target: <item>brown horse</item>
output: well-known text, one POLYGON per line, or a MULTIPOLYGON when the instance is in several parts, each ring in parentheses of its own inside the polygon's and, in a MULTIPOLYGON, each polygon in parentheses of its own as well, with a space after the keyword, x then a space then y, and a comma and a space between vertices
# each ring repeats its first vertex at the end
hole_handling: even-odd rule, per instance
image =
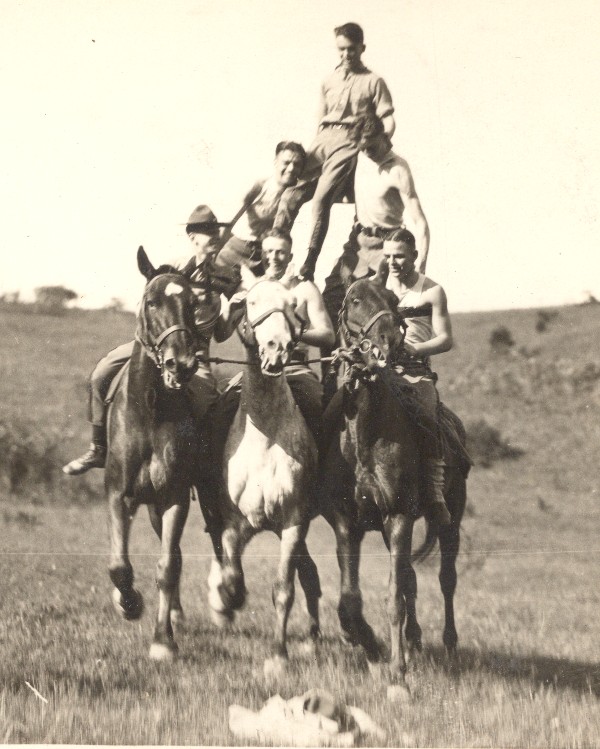
MULTIPOLYGON (((352 364, 348 381, 336 394, 325 415, 332 436, 323 460, 323 479, 320 485, 320 510, 334 529, 341 576, 341 595, 338 608, 340 623, 349 641, 363 645, 370 663, 380 660, 382 651, 371 628, 363 617, 359 577, 360 546, 366 530, 380 530, 390 553, 390 571, 387 606, 391 635, 390 684, 387 695, 391 699, 403 699, 409 694, 405 679, 406 663, 403 628, 409 650, 421 650, 421 631, 416 614, 416 576, 412 566, 411 548, 414 521, 423 514, 423 504, 419 495, 419 459, 415 427, 392 390, 388 362, 403 341, 403 326, 396 310, 397 298, 380 283, 364 279, 351 284, 340 314, 340 330, 344 346, 350 346, 352 364)), ((432 550, 438 533, 441 552, 440 582, 445 602, 445 624, 443 640, 447 649, 453 652, 457 643, 453 606, 456 577, 455 561, 459 550, 459 528, 466 501, 466 477, 457 466, 446 467, 445 498, 452 517, 451 525, 437 529, 428 523, 427 539, 416 555, 421 557, 432 550)))
POLYGON ((114 587, 113 602, 121 615, 128 620, 139 619, 143 609, 142 595, 133 587, 134 577, 128 553, 130 524, 138 505, 147 504, 152 525, 161 541, 161 555, 157 565, 156 580, 159 593, 158 613, 150 655, 154 660, 172 660, 176 652, 172 623, 183 615, 178 593, 182 562, 180 542, 189 507, 190 488, 195 478, 193 469, 202 445, 201 437, 191 414, 189 397, 184 386, 197 370, 194 312, 196 301, 188 276, 194 268, 193 262, 180 273, 168 265, 154 269, 141 246, 138 251, 138 267, 147 280, 137 320, 136 341, 131 359, 118 386, 109 414, 105 486, 109 505, 111 550, 109 573, 114 587))
POLYGON ((296 403, 283 372, 298 337, 300 328, 293 312, 294 294, 278 281, 257 278, 243 265, 242 278, 249 289, 246 299, 246 316, 240 328, 248 363, 244 372, 239 407, 225 441, 220 492, 218 531, 211 531, 216 556, 209 577, 209 602, 215 621, 231 619, 235 610, 243 606, 246 594, 241 559, 245 546, 258 531, 267 530, 275 532, 281 540, 279 564, 272 594, 276 615, 276 629, 273 656, 265 662, 265 674, 276 676, 284 670, 288 657, 286 641, 287 622, 294 598, 294 581, 296 569, 306 597, 312 639, 319 636, 319 580, 316 566, 308 554, 305 539, 311 519, 316 513, 313 485, 317 464, 316 444, 296 403))

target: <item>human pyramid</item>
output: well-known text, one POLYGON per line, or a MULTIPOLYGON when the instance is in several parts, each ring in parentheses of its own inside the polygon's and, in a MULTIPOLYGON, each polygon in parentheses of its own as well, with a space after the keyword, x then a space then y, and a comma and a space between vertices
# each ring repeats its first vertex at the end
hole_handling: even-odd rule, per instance
MULTIPOLYGON (((425 275, 430 233, 407 162, 392 150, 391 138, 395 130, 394 109, 386 81, 365 67, 361 59, 365 49, 363 30, 357 23, 347 23, 333 30, 341 62, 322 84, 318 132, 307 152, 299 143, 284 141, 276 146, 273 175, 254 184, 244 198, 243 205, 230 223, 219 222, 210 208, 202 204, 191 213, 186 226, 196 265, 193 280, 202 304, 202 319, 197 319, 199 368, 190 383, 195 417, 209 423, 214 418, 233 418, 239 401, 239 387, 227 388, 224 407, 209 361, 210 340, 223 341, 233 333, 243 313, 245 292, 241 285, 240 266, 248 266, 255 275, 278 280, 295 294, 295 314, 303 323, 285 375, 298 406, 318 444, 321 438, 323 409, 336 390, 335 374, 324 367, 321 381, 307 363, 309 346, 319 347, 324 358, 331 353, 337 340, 332 322, 337 320, 347 289, 353 281, 373 275, 384 261, 388 269, 387 286, 396 296, 406 328, 404 351, 394 367, 397 377, 412 388, 418 407, 412 416, 419 428, 421 455, 424 467, 424 495, 431 519, 443 526, 451 521, 443 496, 444 473, 439 421, 439 401, 429 357, 449 350, 452 345, 451 325, 444 288, 425 275), (314 283, 314 272, 328 229, 331 206, 345 197, 355 202, 355 219, 343 251, 326 278, 323 294, 314 283), (312 199, 312 225, 308 250, 298 274, 290 273, 292 242, 290 231, 302 205, 312 199), (406 213, 414 231, 410 232, 403 223, 406 213)), ((97 365, 90 378, 89 419, 93 429, 90 450, 62 468, 70 476, 105 466, 107 447, 107 396, 111 383, 132 356, 134 341, 111 350, 97 365)), ((175 268, 184 268, 190 259, 189 253, 170 264, 175 268)))

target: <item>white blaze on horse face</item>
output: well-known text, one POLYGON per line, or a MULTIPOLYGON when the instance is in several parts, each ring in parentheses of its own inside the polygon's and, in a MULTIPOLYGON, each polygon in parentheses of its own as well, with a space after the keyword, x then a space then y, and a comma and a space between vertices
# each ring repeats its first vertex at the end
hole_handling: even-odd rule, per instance
POLYGON ((182 286, 174 282, 169 282, 165 289, 164 293, 168 296, 181 294, 184 290, 182 286))

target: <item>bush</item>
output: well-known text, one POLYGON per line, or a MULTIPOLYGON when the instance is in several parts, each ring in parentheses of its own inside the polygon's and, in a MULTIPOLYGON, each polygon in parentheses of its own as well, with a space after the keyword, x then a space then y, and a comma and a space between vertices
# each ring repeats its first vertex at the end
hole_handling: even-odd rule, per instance
POLYGON ((67 304, 77 298, 76 292, 63 286, 59 285, 57 286, 43 286, 35 289, 36 303, 37 308, 43 313, 48 314, 59 314, 63 312, 67 304))
POLYGON ((92 501, 100 498, 100 492, 85 481, 74 482, 65 477, 61 470, 62 461, 57 453, 65 435, 58 429, 52 433, 42 433, 35 424, 20 420, 0 419, 0 485, 5 492, 15 497, 23 497, 39 501, 45 499, 59 499, 69 501, 92 501))
POLYGON ((515 459, 521 456, 524 451, 517 447, 511 445, 509 441, 502 437, 499 430, 487 423, 483 418, 467 425, 467 448, 475 464, 484 467, 489 467, 498 460, 515 459))
POLYGON ((535 328, 537 332, 541 333, 546 331, 549 325, 558 315, 558 311, 544 310, 540 310, 537 312, 537 316, 535 328))
POLYGON ((489 339, 490 346, 495 353, 499 353, 501 354, 506 353, 515 345, 510 330, 503 325, 492 330, 489 339))

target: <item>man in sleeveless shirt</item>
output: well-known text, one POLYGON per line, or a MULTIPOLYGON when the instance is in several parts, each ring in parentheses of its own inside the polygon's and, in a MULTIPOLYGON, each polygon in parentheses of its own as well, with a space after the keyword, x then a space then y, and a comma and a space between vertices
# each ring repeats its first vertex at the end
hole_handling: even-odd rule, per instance
MULTIPOLYGON (((304 168, 306 160, 306 153, 300 144, 290 141, 283 141, 276 146, 274 169, 273 174, 266 179, 258 180, 245 195, 242 207, 231 223, 228 237, 216 258, 215 265, 217 269, 238 270, 241 263, 245 263, 256 275, 263 275, 261 239, 273 226, 281 198, 285 190, 296 184, 304 168)), ((236 278, 225 290, 225 295, 230 298, 239 284, 239 273, 236 278)))
MULTIPOLYGON (((326 279, 323 296, 330 318, 336 323, 347 288, 354 280, 375 274, 382 259, 383 239, 392 232, 404 227, 404 217, 406 213, 414 229, 418 254, 417 267, 420 272, 424 272, 429 248, 429 227, 416 191, 410 168, 407 162, 392 150, 391 142, 380 119, 371 115, 365 115, 358 120, 350 133, 359 150, 355 176, 355 196, 356 218, 348 240, 344 246, 343 253, 326 279)), ((335 376, 332 372, 327 379, 324 368, 326 399, 330 398, 335 390, 335 376)), ((322 349, 322 356, 328 356, 330 351, 322 349)))
POLYGON ((305 170, 301 181, 296 187, 286 191, 282 196, 274 226, 289 232, 302 205, 312 198, 312 228, 307 257, 299 272, 300 277, 312 280, 318 258, 328 230, 330 209, 334 201, 340 199, 347 188, 356 164, 357 145, 349 136, 352 127, 359 117, 367 113, 377 116, 381 120, 386 134, 391 137, 395 128, 391 95, 384 80, 363 65, 361 58, 365 50, 363 29, 357 24, 347 23, 333 30, 341 62, 322 84, 321 92, 318 133, 309 149, 305 170))
MULTIPOLYGON (((265 236, 262 243, 262 259, 265 277, 279 281, 295 294, 295 313, 301 326, 298 341, 291 355, 291 363, 285 369, 285 375, 295 400, 318 445, 321 429, 323 390, 320 381, 307 363, 309 346, 333 346, 335 334, 319 290, 312 281, 303 280, 291 272, 292 240, 288 233, 273 228, 265 236)), ((237 410, 240 394, 241 378, 238 374, 232 381, 220 400, 216 410, 219 426, 216 430, 224 438, 237 410)))
MULTIPOLYGON (((199 334, 198 370, 188 385, 193 394, 194 412, 197 419, 203 418, 214 405, 218 397, 216 383, 208 362, 210 341, 214 332, 216 338, 222 340, 231 333, 226 318, 230 307, 219 292, 219 285, 231 286, 231 276, 222 271, 218 283, 212 268, 214 257, 220 246, 220 229, 229 225, 218 222, 209 206, 199 205, 192 213, 185 228, 192 245, 197 268, 192 277, 195 292, 199 298, 197 325, 199 334)), ((131 357, 134 345, 132 341, 114 349, 98 362, 90 377, 89 386, 88 419, 92 427, 92 440, 88 451, 63 467, 63 472, 69 475, 79 475, 91 469, 104 467, 107 447, 106 437, 107 406, 105 401, 112 381, 131 357)), ((191 257, 188 253, 169 264, 178 269, 184 268, 191 257)))
POLYGON ((449 524, 450 516, 443 497, 444 477, 444 468, 438 412, 439 400, 436 385, 437 376, 431 370, 430 357, 451 350, 453 343, 451 323, 446 296, 443 287, 416 269, 418 255, 414 236, 405 228, 390 234, 383 243, 383 255, 389 270, 387 285, 399 299, 398 310, 406 323, 406 332, 403 349, 394 363, 394 373, 387 383, 395 390, 394 378, 399 377, 401 382, 396 381, 401 390, 409 387, 412 397, 413 406, 408 408, 410 416, 418 424, 420 436, 420 453, 424 470, 424 494, 432 519, 440 525, 449 524))

